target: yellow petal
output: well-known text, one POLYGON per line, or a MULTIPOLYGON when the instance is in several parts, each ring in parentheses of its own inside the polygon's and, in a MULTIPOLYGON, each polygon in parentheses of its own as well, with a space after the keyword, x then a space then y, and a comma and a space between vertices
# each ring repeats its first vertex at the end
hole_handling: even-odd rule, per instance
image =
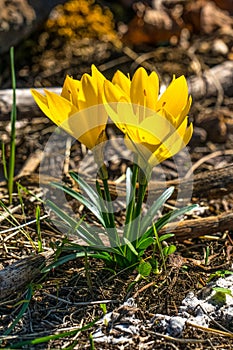
POLYGON ((187 128, 183 138, 184 143, 186 146, 189 142, 192 136, 193 132, 193 124, 191 123, 188 128, 187 128))
POLYGON ((130 95, 130 87, 131 83, 129 78, 124 74, 120 71, 118 70, 114 75, 112 81, 112 82, 114 85, 118 85, 129 97, 130 95))
POLYGON ((102 94, 104 82, 106 79, 102 73, 94 66, 96 65, 92 65, 91 69, 92 71, 92 84, 96 84, 95 85, 97 88, 98 103, 102 103, 102 94))
MULTIPOLYGON (((89 131, 82 135, 78 138, 79 142, 80 142, 86 146, 87 148, 91 150, 92 149, 98 144, 98 140, 100 135, 102 131, 98 128, 96 128, 89 130, 89 131)), ((105 127, 102 129, 105 130, 105 127)))
POLYGON ((153 86, 153 90, 152 94, 153 94, 156 101, 157 101, 159 93, 159 78, 156 72, 154 70, 149 76, 149 81, 151 86, 153 86))
POLYGON ((157 72, 153 72, 149 75, 148 80, 148 85, 146 89, 147 98, 146 100, 146 104, 147 108, 149 108, 155 110, 157 101, 158 100, 159 90, 159 79, 157 74, 155 73, 157 72))
POLYGON ((154 72, 148 76, 144 68, 140 67, 135 73, 132 80, 130 92, 130 96, 131 100, 134 105, 135 112, 138 116, 139 120, 141 121, 151 113, 150 109, 151 110, 155 110, 156 105, 158 97, 159 81, 156 73, 154 72), (137 108, 137 105, 144 106, 145 110, 137 108))
POLYGON ((87 146, 87 148, 92 149, 98 142, 99 137, 105 129, 108 117, 103 105, 97 105, 90 108, 83 109, 69 117, 68 121, 69 127, 73 132, 73 136, 81 142, 87 146))
POLYGON ((46 91, 46 95, 50 112, 50 118, 53 122, 59 126, 60 126, 67 132, 72 135, 74 135, 74 131, 69 127, 68 120, 69 117, 74 114, 78 111, 76 107, 70 102, 64 98, 56 94, 49 91, 46 91))
MULTIPOLYGON (((187 122, 187 117, 183 122, 178 129, 174 130, 174 132, 165 140, 161 146, 161 155, 164 157, 169 158, 173 156, 178 153, 181 149, 185 147, 186 145, 184 138, 186 134, 187 122)), ((188 131, 187 138, 190 136, 191 128, 189 133, 188 131)))
POLYGON ((117 104, 117 112, 119 120, 121 123, 128 124, 129 128, 130 126, 134 127, 138 127, 138 120, 134 113, 133 109, 132 104, 123 101, 123 103, 120 98, 120 100, 117 104))
POLYGON ((48 117, 51 118, 51 114, 48 105, 47 97, 41 94, 37 91, 33 89, 32 88, 31 92, 33 96, 35 101, 44 114, 48 117))
POLYGON ((170 114, 174 116, 178 116, 186 106, 188 98, 188 88, 186 80, 184 76, 182 76, 177 79, 173 80, 171 83, 162 95, 156 105, 156 109, 157 111, 163 108, 167 110, 170 114))
POLYGON ((147 73, 144 68, 141 67, 137 69, 133 76, 131 84, 130 93, 131 102, 136 105, 138 104, 142 106, 146 105, 145 104, 146 92, 147 87, 148 89, 148 77, 147 73))
POLYGON ((104 85, 104 94, 103 98, 105 102, 105 103, 118 102, 121 100, 122 101, 129 101, 129 97, 126 94, 118 85, 114 85, 114 84, 107 80, 105 80, 104 85))
POLYGON ((157 145, 161 143, 168 136, 171 131, 172 127, 173 128, 171 124, 167 119, 162 116, 158 114, 154 114, 154 115, 145 119, 140 123, 139 128, 138 130, 141 141, 142 142, 148 143, 153 145, 157 145))
POLYGON ((94 106, 98 104, 98 96, 97 83, 90 75, 86 74, 84 74, 81 79, 81 86, 79 94, 79 108, 80 110, 94 106))
POLYGON ((80 86, 81 84, 79 80, 76 80, 71 77, 67 76, 66 77, 65 82, 64 82, 61 94, 62 98, 63 97, 69 101, 78 108, 78 97, 80 86))
POLYGON ((187 115, 190 109, 192 101, 192 97, 190 95, 189 97, 186 105, 180 114, 176 119, 175 117, 175 124, 173 124, 177 127, 179 127, 179 126, 183 121, 187 115))

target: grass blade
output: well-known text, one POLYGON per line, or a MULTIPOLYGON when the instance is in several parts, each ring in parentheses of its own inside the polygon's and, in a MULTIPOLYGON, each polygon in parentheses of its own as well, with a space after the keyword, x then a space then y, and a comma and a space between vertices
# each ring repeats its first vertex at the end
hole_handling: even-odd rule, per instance
POLYGON ((26 300, 25 300, 21 309, 19 313, 15 319, 12 323, 10 327, 4 332, 4 336, 9 335, 16 325, 20 320, 28 307, 31 299, 32 297, 32 286, 30 285, 28 289, 28 292, 26 296, 26 300))
POLYGON ((56 340, 62 338, 64 338, 68 336, 73 336, 77 334, 79 332, 87 330, 95 325, 95 324, 99 319, 100 318, 96 318, 96 319, 84 326, 80 328, 74 330, 63 332, 58 334, 50 335, 38 338, 31 340, 21 341, 12 345, 11 344, 11 349, 17 349, 22 348, 27 345, 34 345, 44 343, 46 343, 52 340, 56 340))

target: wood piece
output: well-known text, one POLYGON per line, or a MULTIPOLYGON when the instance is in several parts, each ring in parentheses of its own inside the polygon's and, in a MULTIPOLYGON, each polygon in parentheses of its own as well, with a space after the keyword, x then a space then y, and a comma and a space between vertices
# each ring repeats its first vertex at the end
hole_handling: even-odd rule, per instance
MULTIPOLYGON (((227 61, 204 72, 201 77, 190 77, 188 80, 189 90, 191 95, 193 96, 194 100, 198 100, 204 98, 213 96, 217 96, 219 92, 219 87, 221 87, 221 92, 229 96, 233 96, 233 61, 227 61)), ((40 109, 37 106, 31 94, 30 89, 17 89, 16 94, 17 107, 18 115, 18 119, 27 118, 31 118, 37 115, 41 115, 42 113, 40 109)), ((0 110, 1 120, 8 120, 11 111, 12 105, 12 89, 7 89, 5 90, 0 90, 0 110)), ((61 88, 55 87, 49 87, 48 90, 58 94, 61 92, 61 88)), ((41 93, 43 93, 43 87, 36 90, 41 93)))
POLYGON ((233 164, 229 165, 229 166, 221 168, 208 171, 201 172, 193 176, 193 180, 188 179, 180 180, 176 180, 167 182, 167 185, 170 186, 174 185, 175 187, 174 195, 176 195, 179 183, 180 181, 182 190, 185 194, 185 189, 189 190, 193 184, 193 188, 192 197, 213 199, 215 198, 219 198, 232 192, 233 192, 233 164))
POLYGON ((229 211, 217 216, 212 216, 204 218, 200 218, 191 220, 185 220, 178 223, 170 223, 160 230, 159 233, 161 235, 167 233, 174 233, 178 241, 182 241, 186 239, 191 239, 206 235, 212 235, 218 232, 223 232, 227 230, 233 230, 233 211, 229 211))
MULTIPOLYGON (((31 119, 36 116, 43 114, 39 108, 36 104, 32 96, 30 89, 16 89, 16 95, 17 115, 17 119, 31 119)), ((0 90, 0 112, 1 120, 9 120, 10 115, 12 106, 12 89, 6 89, 4 90, 0 90)), ((47 88, 53 92, 59 94, 61 93, 61 88, 47 88)), ((42 89, 37 89, 38 92, 43 93, 45 89, 41 88, 42 89)))
MULTIPOLYGON (((174 186, 175 188, 172 198, 174 198, 177 196, 177 192, 181 189, 183 195, 190 193, 190 188, 193 189, 192 193, 192 197, 201 198, 206 198, 210 199, 219 198, 222 196, 227 195, 233 191, 233 164, 226 167, 217 169, 209 171, 202 172, 193 176, 193 179, 179 179, 168 181, 165 187, 174 186)), ((49 176, 41 174, 40 179, 38 174, 31 174, 31 175, 15 178, 23 185, 27 186, 34 185, 38 186, 40 180, 41 185, 46 185, 54 181, 61 181, 61 179, 53 178, 49 176)), ((165 182, 150 182, 150 188, 151 194, 156 197, 164 190, 165 182)), ((120 182, 117 186, 117 192, 118 198, 125 197, 125 184, 120 182)), ((113 182, 109 182, 110 190, 112 196, 115 197, 116 196, 115 183, 113 182)), ((95 180, 90 179, 89 183, 95 184, 95 180)), ((1 182, 0 186, 6 186, 6 182, 1 182)))
POLYGON ((25 287, 28 284, 35 278, 40 275, 40 267, 44 265, 46 258, 42 255, 37 255, 35 256, 31 256, 20 260, 11 265, 8 266, 0 271, 0 300, 12 298, 14 294, 22 291, 25 287))

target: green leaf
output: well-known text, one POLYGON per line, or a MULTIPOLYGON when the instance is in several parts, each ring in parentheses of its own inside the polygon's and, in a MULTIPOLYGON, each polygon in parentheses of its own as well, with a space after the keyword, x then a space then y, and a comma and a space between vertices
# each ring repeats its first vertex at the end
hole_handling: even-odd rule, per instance
POLYGON ((162 195, 154 202, 143 218, 141 222, 141 225, 140 230, 142 236, 146 231, 149 225, 150 226, 151 226, 153 219, 157 212, 164 204, 174 191, 174 187, 169 187, 168 189, 164 191, 162 195))
POLYGON ((144 250, 148 248, 148 247, 154 243, 154 238, 152 237, 148 237, 144 239, 142 239, 140 240, 138 245, 137 246, 137 250, 144 250))
MULTIPOLYGON (((100 318, 97 318, 93 321, 82 327, 80 328, 70 330, 72 331, 68 331, 61 333, 55 334, 41 337, 30 340, 21 341, 10 346, 12 347, 9 348, 14 349, 21 349, 28 345, 34 345, 44 343, 46 343, 50 341, 68 337, 69 336, 73 336, 83 331, 85 331, 90 328, 92 328, 99 319, 100 318)), ((34 347, 29 347, 32 348, 36 348, 34 347)), ((30 348, 28 347, 27 347, 28 349, 30 348)))
POLYGON ((138 273, 143 277, 148 277, 150 275, 152 268, 151 264, 148 262, 143 261, 139 264, 138 269, 138 273))
POLYGON ((159 240, 160 242, 164 241, 172 237, 174 237, 174 234, 165 234, 161 236, 160 235, 159 240))
POLYGON ((104 227, 106 227, 106 224, 103 218, 102 213, 99 209, 99 208, 94 205, 90 201, 85 198, 79 193, 70 188, 67 187, 60 183, 52 182, 51 185, 56 188, 60 189, 72 197, 77 200, 81 203, 88 209, 92 212, 104 227))
POLYGON ((100 211, 101 209, 99 201, 99 196, 88 183, 87 183, 76 173, 72 171, 71 170, 70 175, 70 176, 77 182, 79 186, 88 196, 90 200, 100 211))
MULTIPOLYGON (((5 329, 7 330, 3 333, 3 336, 6 336, 10 334, 17 324, 23 317, 23 316, 27 309, 32 298, 33 292, 32 286, 30 283, 28 290, 26 297, 26 298, 23 302, 21 309, 16 317, 9 327, 9 328, 5 329)), ((0 341, 0 345, 2 343, 1 339, 0 341)))
POLYGON ((15 160, 16 152, 15 154, 16 142, 16 121, 17 117, 16 96, 16 79, 14 61, 14 47, 11 47, 10 50, 11 73, 12 79, 12 83, 13 97, 11 115, 11 121, 10 142, 10 153, 9 160, 8 179, 7 177, 8 183, 9 201, 11 205, 12 204, 13 192, 14 176, 15 170, 15 160))
POLYGON ((138 256, 138 253, 135 249, 132 243, 125 237, 123 237, 123 239, 128 248, 132 251, 134 255, 138 256))
POLYGON ((47 200, 46 203, 60 219, 66 223, 72 228, 73 234, 78 233, 79 237, 83 238, 87 243, 87 244, 91 246, 98 245, 103 245, 103 243, 97 234, 89 233, 93 231, 92 230, 90 226, 85 223, 84 222, 81 226, 82 219, 78 222, 77 222, 68 215, 57 206, 56 204, 49 200, 47 200))
POLYGON ((163 248, 163 252, 164 256, 167 256, 174 253, 176 250, 176 246, 174 245, 171 245, 167 246, 163 248))
POLYGON ((178 217, 195 208, 199 205, 195 204, 194 204, 192 205, 186 206, 182 208, 175 210, 172 211, 166 214, 158 220, 155 224, 156 230, 158 231, 164 226, 168 223, 171 222, 178 217))
POLYGON ((214 287, 212 288, 215 292, 220 293, 231 295, 232 295, 232 294, 231 290, 226 288, 220 287, 214 287))
POLYGON ((86 254, 83 250, 83 252, 80 252, 63 256, 63 257, 58 258, 58 259, 42 269, 41 271, 42 273, 46 273, 55 268, 56 268, 61 265, 65 264, 65 263, 78 258, 85 257, 85 253, 86 254))

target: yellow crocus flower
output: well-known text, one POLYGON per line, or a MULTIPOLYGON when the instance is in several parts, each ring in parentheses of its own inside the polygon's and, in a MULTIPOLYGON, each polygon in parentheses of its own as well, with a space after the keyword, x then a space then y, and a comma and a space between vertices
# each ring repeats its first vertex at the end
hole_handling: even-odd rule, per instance
POLYGON ((192 135, 193 129, 192 124, 188 125, 188 114, 191 104, 191 96, 188 96, 188 87, 185 77, 174 78, 163 94, 159 98, 159 79, 155 71, 148 75, 144 68, 139 68, 135 73, 132 80, 121 72, 117 70, 111 82, 106 80, 104 83, 104 99, 105 107, 111 119, 125 135, 126 146, 139 155, 142 160, 152 167, 166 159, 173 156, 186 146, 192 135))
POLYGON ((32 94, 36 102, 42 111, 57 125, 64 129, 68 133, 77 139, 89 149, 92 149, 100 143, 106 140, 105 130, 108 116, 103 105, 102 94, 105 78, 94 65, 91 66, 92 75, 86 74, 83 75, 80 81, 67 76, 62 89, 61 96, 45 89, 45 95, 40 94, 37 90, 32 90, 32 94))

